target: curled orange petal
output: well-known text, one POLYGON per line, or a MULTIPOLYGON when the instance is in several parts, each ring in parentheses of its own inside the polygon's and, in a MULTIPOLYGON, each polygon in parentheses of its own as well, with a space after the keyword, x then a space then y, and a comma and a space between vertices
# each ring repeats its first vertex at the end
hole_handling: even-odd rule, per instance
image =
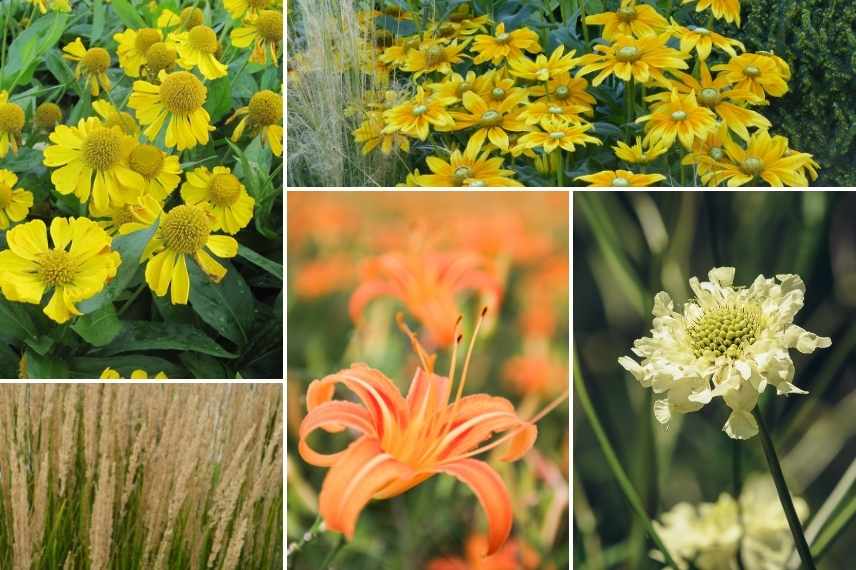
POLYGON ((376 435, 372 418, 366 409, 356 404, 349 402, 327 402, 311 410, 300 424, 299 435, 300 440, 298 450, 302 458, 310 464, 321 466, 331 466, 342 453, 322 454, 314 451, 305 440, 314 430, 321 428, 331 432, 340 431, 347 427, 357 430, 368 436, 376 435))
POLYGON ((512 437, 508 446, 504 453, 500 456, 500 460, 508 462, 512 462, 519 459, 531 449, 538 435, 538 430, 536 424, 525 424, 525 426, 512 437))

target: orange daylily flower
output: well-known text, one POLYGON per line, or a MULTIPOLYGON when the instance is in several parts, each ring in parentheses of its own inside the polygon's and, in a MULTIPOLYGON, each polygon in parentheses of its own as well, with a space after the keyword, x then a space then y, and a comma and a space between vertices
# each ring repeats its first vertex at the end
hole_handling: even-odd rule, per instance
MULTIPOLYGON (((512 526, 511 498, 502 478, 487 462, 472 458, 507 441, 509 445, 499 459, 514 462, 531 448, 537 436, 536 422, 562 400, 556 401, 529 421, 520 418, 509 400, 484 394, 462 396, 474 342, 487 310, 478 321, 469 346, 455 400, 449 403, 460 335, 456 337, 448 377, 433 373, 434 357, 427 354, 398 314, 399 324, 409 337, 421 363, 413 378, 406 399, 388 376, 363 364, 354 364, 349 368, 312 382, 307 391, 307 414, 300 427, 299 454, 310 464, 330 468, 323 483, 319 499, 319 512, 327 527, 352 539, 359 514, 371 499, 384 499, 396 496, 437 474, 451 475, 472 488, 487 515, 488 527, 488 555, 496 553, 506 541, 512 526), (319 428, 329 432, 337 432, 349 428, 362 434, 343 451, 327 455, 316 452, 307 443, 308 436, 319 428), (343 384, 357 395, 362 404, 333 399, 336 384, 343 384), (502 437, 486 444, 490 436, 504 432, 502 437)), ((457 336, 459 318, 453 331, 457 336)))
POLYGON ((539 567, 540 558, 534 550, 522 542, 515 540, 508 541, 497 553, 491 556, 484 557, 485 548, 488 540, 482 535, 475 534, 468 538, 465 549, 466 557, 447 557, 435 559, 429 562, 426 570, 534 570, 539 567))
POLYGON ((297 270, 294 286, 294 290, 298 297, 305 299, 316 299, 332 293, 348 289, 354 280, 353 262, 346 255, 334 255, 327 258, 308 262, 297 270))
POLYGON ((358 320, 365 306, 376 297, 388 295, 401 300, 412 314, 421 322, 434 345, 442 347, 451 345, 455 338, 453 324, 458 311, 456 296, 462 291, 473 290, 483 295, 488 306, 495 310, 502 296, 502 286, 498 280, 487 268, 487 261, 476 253, 443 253, 425 252, 421 251, 412 254, 396 253, 384 254, 371 260, 363 267, 362 284, 355 290, 350 299, 349 311, 354 322, 358 320))
POLYGON ((548 395, 560 392, 562 387, 566 385, 568 376, 566 367, 548 353, 538 350, 532 350, 522 355, 513 357, 503 364, 503 376, 515 392, 525 395, 548 395))

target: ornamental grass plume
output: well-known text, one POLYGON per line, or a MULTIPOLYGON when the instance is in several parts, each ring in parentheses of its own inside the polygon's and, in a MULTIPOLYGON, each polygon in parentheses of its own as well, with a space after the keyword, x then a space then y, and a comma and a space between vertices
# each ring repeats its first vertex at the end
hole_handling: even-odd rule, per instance
POLYGON ((795 315, 803 307, 805 286, 799 275, 781 274, 772 279, 759 275, 749 287, 734 286, 735 267, 717 267, 708 272, 709 281, 701 282, 694 276, 688 282, 696 297, 685 304, 682 312, 675 311, 675 305, 668 293, 660 292, 654 298, 652 336, 636 340, 632 350, 642 363, 626 356, 618 358, 619 364, 632 374, 641 385, 666 396, 654 402, 654 415, 659 423, 668 424, 673 415, 698 411, 715 397, 722 397, 731 412, 723 429, 733 439, 747 439, 757 435, 759 427, 752 413, 767 385, 776 387, 776 395, 807 394, 794 384, 794 366, 788 350, 795 348, 804 355, 831 346, 831 338, 818 336, 793 323, 795 315))

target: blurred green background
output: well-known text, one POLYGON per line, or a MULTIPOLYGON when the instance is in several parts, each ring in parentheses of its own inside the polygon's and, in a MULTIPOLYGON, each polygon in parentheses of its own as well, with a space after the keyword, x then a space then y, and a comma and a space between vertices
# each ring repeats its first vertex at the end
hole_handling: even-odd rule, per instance
MULTIPOLYGON (((832 347, 807 356, 791 350, 796 367, 796 384, 811 393, 805 396, 779 397, 769 388, 760 402, 792 493, 805 498, 811 509, 806 529, 811 533, 814 516, 836 488, 830 520, 842 515, 841 503, 854 502, 856 470, 856 269, 856 193, 844 192, 575 192, 573 207, 573 319, 575 351, 587 389, 608 436, 653 519, 680 502, 715 502, 720 493, 734 489, 732 440, 720 431, 729 411, 721 400, 671 423, 668 431, 653 419, 651 391, 643 389, 615 360, 630 353, 633 341, 649 333, 654 293, 668 291, 678 307, 691 295, 687 281, 692 275, 704 280, 713 266, 735 266, 737 285, 749 285, 758 274, 798 273, 806 283, 805 305, 794 321, 812 332, 832 338, 832 347)), ((662 568, 648 557, 651 545, 612 476, 583 411, 576 404, 573 431, 575 568, 662 568)), ((856 525, 848 525, 824 555, 817 568, 835 570, 854 567, 851 556, 856 539, 856 525)), ((740 473, 768 472, 758 437, 739 443, 740 473)))

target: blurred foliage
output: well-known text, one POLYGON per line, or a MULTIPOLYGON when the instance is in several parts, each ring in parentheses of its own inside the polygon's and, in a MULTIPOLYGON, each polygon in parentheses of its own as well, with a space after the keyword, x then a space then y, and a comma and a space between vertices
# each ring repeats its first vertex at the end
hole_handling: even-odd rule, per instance
MULTIPOLYGON (((736 266, 736 283, 748 285, 759 274, 797 273, 806 283, 806 305, 797 315, 797 324, 833 339, 831 349, 804 356, 792 351, 796 367, 796 383, 811 394, 778 399, 767 392, 760 401, 792 493, 805 498, 811 508, 807 528, 856 457, 856 390, 856 229, 852 222, 856 193, 712 192, 575 193, 573 234, 574 284, 573 314, 575 351, 596 411, 653 519, 680 502, 714 502, 722 492, 733 492, 733 442, 720 431, 728 412, 727 406, 705 406, 703 410, 680 417, 665 430, 652 416, 650 390, 643 390, 615 361, 630 352, 633 341, 649 333, 653 295, 664 289, 681 305, 691 294, 687 281, 692 275, 704 278, 713 266, 736 266)), ((607 568, 661 568, 647 556, 650 546, 606 465, 585 416, 577 410, 574 431, 574 534, 576 567, 595 569, 598 557, 607 568)), ((848 556, 856 539, 856 527, 851 524, 830 548, 817 568, 829 570, 849 567, 848 556)), ((743 478, 753 471, 768 472, 758 438, 738 443, 743 478)))
POLYGON ((853 158, 856 153, 856 4, 843 0, 753 0, 744 6, 745 24, 735 35, 751 50, 773 50, 791 65, 793 76, 789 84, 790 92, 764 112, 780 132, 791 138, 792 146, 810 151, 821 164, 820 177, 815 184, 826 186, 856 186, 856 174, 852 168, 853 158))

